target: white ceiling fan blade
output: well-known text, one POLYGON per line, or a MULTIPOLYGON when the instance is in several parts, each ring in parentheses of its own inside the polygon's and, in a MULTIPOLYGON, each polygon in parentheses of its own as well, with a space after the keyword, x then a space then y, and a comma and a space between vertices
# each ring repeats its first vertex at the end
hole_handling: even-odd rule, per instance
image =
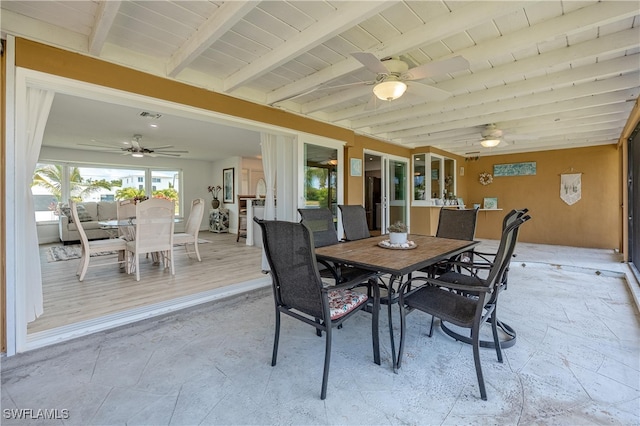
POLYGON ((324 90, 328 90, 340 88, 349 87, 360 85, 370 85, 375 83, 375 81, 367 81, 363 82, 356 82, 333 86, 324 85, 320 85, 304 92, 288 96, 273 103, 272 105, 289 100, 304 96, 311 93, 324 90))
POLYGON ((150 148, 149 149, 159 154, 163 154, 167 153, 168 154, 183 153, 187 153, 190 151, 182 150, 161 150, 150 148))
POLYGON ((418 80, 434 76, 443 75, 454 72, 462 71, 469 68, 469 62, 461 56, 455 56, 455 57, 447 59, 430 62, 408 70, 403 76, 404 79, 409 80, 418 80))
POLYGON ((175 146, 171 145, 164 145, 166 146, 151 147, 145 146, 145 148, 150 149, 157 150, 173 148, 175 146))
POLYGON ((388 74, 388 70, 380 60, 374 55, 370 53, 366 52, 355 52, 350 54, 368 69, 373 72, 379 74, 388 74))
POLYGON ((408 90, 412 95, 423 97, 422 98, 427 101, 440 101, 445 100, 451 97, 451 93, 448 92, 429 85, 411 81, 412 82, 407 82, 408 90))
POLYGON ((161 156, 165 156, 178 157, 182 156, 180 154, 176 154, 165 152, 155 152, 151 154, 146 154, 144 155, 156 156, 160 155, 161 156))
POLYGON ((86 146, 99 148, 115 150, 120 150, 121 148, 117 146, 111 145, 104 145, 88 144, 80 143, 77 145, 86 146))

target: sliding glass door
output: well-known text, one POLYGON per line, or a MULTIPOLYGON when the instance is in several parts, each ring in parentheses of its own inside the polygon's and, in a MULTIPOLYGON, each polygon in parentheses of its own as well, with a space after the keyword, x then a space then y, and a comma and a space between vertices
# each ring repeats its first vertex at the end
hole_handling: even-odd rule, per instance
POLYGON ((408 207, 409 203, 408 190, 408 164, 407 160, 402 160, 389 158, 386 160, 387 164, 386 170, 387 172, 387 197, 388 201, 387 216, 387 226, 399 221, 409 225, 409 220, 408 207))
POLYGON ((365 185, 365 207, 370 230, 372 234, 385 233, 389 225, 397 221, 401 221, 409 225, 409 198, 408 159, 370 151, 365 151, 364 155, 365 185))

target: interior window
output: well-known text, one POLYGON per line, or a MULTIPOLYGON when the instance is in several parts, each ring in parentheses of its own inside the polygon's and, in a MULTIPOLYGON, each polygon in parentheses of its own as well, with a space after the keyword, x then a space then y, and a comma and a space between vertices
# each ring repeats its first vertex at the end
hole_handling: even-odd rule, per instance
POLYGON ((337 217, 337 169, 338 165, 336 149, 310 144, 305 144, 305 206, 308 208, 318 207, 319 208, 329 208, 335 217, 337 217))
POLYGON ((176 201, 176 215, 180 215, 181 211, 180 188, 181 170, 125 169, 121 168, 89 167, 61 164, 38 163, 34 175, 32 186, 32 191, 37 222, 58 221, 59 205, 66 202, 70 199, 86 202, 112 201, 145 196, 150 192, 152 197, 167 198, 176 201), (151 179, 146 179, 148 173, 151 179))

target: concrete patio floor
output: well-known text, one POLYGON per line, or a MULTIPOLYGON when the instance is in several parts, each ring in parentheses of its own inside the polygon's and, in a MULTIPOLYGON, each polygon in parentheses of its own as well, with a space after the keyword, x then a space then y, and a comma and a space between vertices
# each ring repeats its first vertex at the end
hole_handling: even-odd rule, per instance
MULTIPOLYGON (((408 316, 408 338, 402 367, 396 375, 392 370, 386 310, 382 311, 380 326, 382 365, 373 364, 369 314, 362 312, 334 333, 327 400, 319 400, 325 339, 316 337, 314 329, 288 317, 283 318, 278 364, 270 367, 274 317, 270 287, 258 291, 40 349, 2 360, 2 425, 46 424, 105 425, 342 424, 357 425, 436 424, 547 425, 640 424, 640 318, 635 300, 640 289, 632 276, 625 277, 628 268, 614 251, 586 249, 519 243, 511 268, 508 290, 500 296, 499 318, 517 330, 517 344, 503 351, 504 363, 498 363, 493 349, 480 350, 489 401, 480 400, 470 346, 453 340, 437 328, 432 338, 426 337, 430 316, 417 312, 408 316), (60 418, 56 420, 14 419, 19 414, 36 417, 46 410, 60 418)), ((496 247, 494 241, 484 241, 481 249, 496 247)))

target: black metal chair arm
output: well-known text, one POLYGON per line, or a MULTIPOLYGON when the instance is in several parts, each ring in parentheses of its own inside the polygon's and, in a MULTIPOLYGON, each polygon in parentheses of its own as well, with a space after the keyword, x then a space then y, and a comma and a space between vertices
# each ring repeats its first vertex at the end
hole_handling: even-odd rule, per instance
POLYGON ((335 284, 325 285, 323 286, 322 291, 325 292, 344 289, 352 289, 356 287, 363 286, 367 286, 378 287, 377 284, 374 286, 372 283, 373 280, 377 283, 377 276, 365 275, 364 276, 356 277, 345 282, 335 284))
MULTIPOLYGON (((404 282, 400 287, 398 292, 400 301, 402 304, 403 299, 418 291, 422 287, 426 285, 435 286, 462 292, 475 293, 485 293, 493 290, 485 284, 484 280, 477 278, 477 284, 470 284, 455 282, 444 281, 428 277, 415 277, 404 282), (416 281, 423 281, 423 284, 412 288, 416 281)), ((470 278, 474 277, 467 277, 467 282, 470 278)))

